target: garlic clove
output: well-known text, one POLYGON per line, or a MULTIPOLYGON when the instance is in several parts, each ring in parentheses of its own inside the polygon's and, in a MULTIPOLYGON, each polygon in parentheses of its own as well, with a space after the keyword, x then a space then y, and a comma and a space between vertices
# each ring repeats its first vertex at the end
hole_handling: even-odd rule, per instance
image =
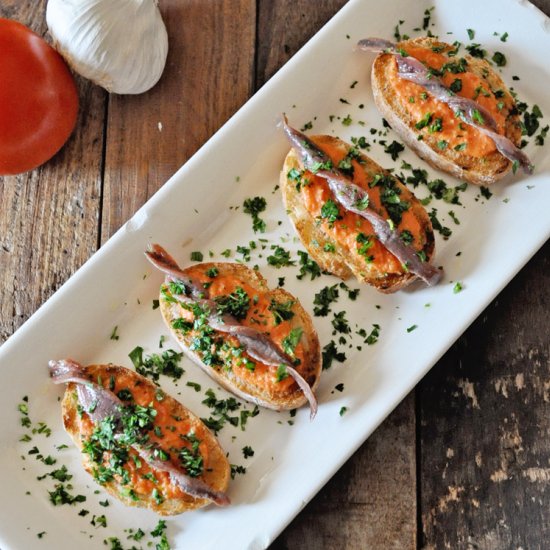
POLYGON ((137 94, 147 91, 157 83, 161 76, 165 66, 168 49, 168 36, 156 0, 49 0, 46 13, 47 24, 56 48, 76 72, 111 92, 119 94, 137 94))

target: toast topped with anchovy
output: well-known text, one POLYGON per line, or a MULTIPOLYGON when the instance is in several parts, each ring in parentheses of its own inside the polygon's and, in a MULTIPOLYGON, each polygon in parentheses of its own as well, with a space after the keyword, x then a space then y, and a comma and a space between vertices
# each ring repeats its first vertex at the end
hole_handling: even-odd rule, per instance
POLYGON ((486 60, 461 54, 458 46, 445 43, 431 37, 423 37, 397 43, 375 38, 361 40, 358 45, 360 49, 379 53, 373 63, 371 79, 374 99, 379 111, 402 140, 422 158, 435 167, 473 184, 486 185, 493 183, 520 166, 528 173, 532 173, 533 166, 526 155, 518 148, 522 132, 519 112, 513 97, 501 78, 486 60))
POLYGON ((312 419, 318 406, 313 392, 318 384, 321 370, 321 358, 319 341, 310 317, 295 297, 281 288, 270 290, 259 272, 237 263, 202 263, 181 269, 170 255, 159 245, 152 245, 146 253, 149 260, 167 276, 160 290, 160 308, 164 321, 187 355, 210 376, 226 389, 244 399, 264 407, 279 410, 295 409, 309 402, 312 419))
POLYGON ((373 286, 381 292, 390 293, 403 288, 419 278, 431 285, 439 281, 442 272, 431 264, 434 252, 434 236, 429 216, 419 201, 400 181, 354 147, 335 137, 323 135, 310 137, 289 126, 285 118, 283 124, 285 133, 292 147, 285 160, 280 179, 283 198, 287 212, 302 242, 310 254, 324 270, 344 279, 354 275, 361 281, 373 286))
POLYGON ((63 425, 81 452, 84 467, 105 490, 128 506, 146 507, 161 515, 173 515, 212 504, 223 505, 230 504, 226 492, 230 475, 230 467, 224 452, 214 436, 199 418, 149 380, 129 369, 112 365, 91 365, 86 368, 71 359, 49 362, 49 371, 54 384, 68 384, 62 402, 63 425))

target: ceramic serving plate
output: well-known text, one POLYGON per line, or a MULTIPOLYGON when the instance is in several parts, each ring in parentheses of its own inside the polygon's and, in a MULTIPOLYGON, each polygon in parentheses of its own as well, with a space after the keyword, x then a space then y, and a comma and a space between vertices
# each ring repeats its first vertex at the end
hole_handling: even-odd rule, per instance
MULTIPOLYGON (((424 10, 433 7, 428 30, 448 41, 468 41, 467 29, 475 29, 475 39, 491 54, 500 50, 508 61, 501 74, 531 108, 536 103, 543 113, 550 113, 550 96, 544 91, 550 77, 547 53, 550 48, 550 21, 529 3, 513 0, 420 2, 353 0, 264 87, 0 349, 2 423, 0 427, 0 547, 4 550, 27 548, 104 548, 103 541, 116 536, 124 547, 146 547, 158 518, 151 512, 126 508, 109 497, 107 509, 99 504, 107 496, 80 467, 79 458, 71 445, 61 425, 59 398, 63 391, 48 381, 47 360, 69 356, 83 363, 111 362, 131 367, 128 353, 139 344, 147 354, 158 353, 160 336, 167 335, 163 349, 176 348, 153 305, 162 277, 146 261, 142 252, 151 241, 161 243, 184 265, 190 263, 190 251, 201 251, 206 259, 225 260, 220 252, 231 249, 230 259, 243 258, 235 249, 256 242, 248 265, 258 265, 273 287, 285 276, 285 287, 312 313, 314 296, 322 288, 340 282, 332 276, 297 279, 299 245, 285 213, 277 187, 279 171, 288 147, 276 121, 282 111, 297 128, 311 122, 311 133, 327 133, 346 138, 365 136, 371 147, 368 154, 383 166, 411 175, 402 162, 428 170, 430 180, 441 176, 451 188, 461 183, 434 171, 406 150, 394 162, 384 150, 397 137, 384 127, 373 103, 369 77, 373 56, 354 51, 356 40, 370 35, 393 39, 395 25, 402 19, 401 32, 414 36, 427 32, 412 30, 423 25, 424 10), (86 495, 86 502, 54 507, 48 498, 56 483, 53 478, 36 479, 64 464, 73 476, 71 494, 86 495), (244 198, 265 196, 267 233, 254 235, 250 217, 241 211, 244 198), (297 266, 275 269, 266 262, 274 244, 289 251, 297 266), (27 396, 31 430, 21 425, 18 404, 27 396), (128 539, 129 530, 141 527, 147 534, 139 543, 128 539), (106 514, 107 526, 90 524, 94 516, 106 514), (54 466, 43 463, 48 454, 57 461, 54 466), (109 338, 115 325, 120 339, 109 338)), ((263 410, 247 422, 246 430, 227 424, 218 435, 233 464, 247 468, 230 483, 231 508, 210 508, 166 520, 171 547, 197 549, 256 549, 265 548, 351 455, 550 236, 550 157, 544 147, 535 145, 533 136, 526 150, 536 165, 536 173, 528 178, 517 173, 491 188, 492 197, 471 186, 459 193, 460 205, 433 199, 426 209, 436 208, 439 221, 453 232, 446 241, 437 235, 436 265, 445 266, 445 279, 434 289, 419 284, 389 297, 364 286, 354 301, 343 288, 329 316, 313 318, 323 346, 333 340, 347 358, 324 372, 319 389, 319 413, 312 423, 305 408, 294 415, 263 410), (344 311, 352 333, 333 335, 333 315, 344 311), (367 346, 361 328, 369 335, 375 323, 380 326, 378 342, 367 346), (253 457, 243 457, 243 446, 253 447, 253 457), (455 292, 457 280, 463 291, 455 292)), ((210 387, 220 399, 229 396, 188 361, 182 360, 185 373, 177 385, 164 377, 162 387, 204 418, 211 412, 202 401, 210 387)), ((424 185, 414 190, 421 199, 430 195, 424 185)))

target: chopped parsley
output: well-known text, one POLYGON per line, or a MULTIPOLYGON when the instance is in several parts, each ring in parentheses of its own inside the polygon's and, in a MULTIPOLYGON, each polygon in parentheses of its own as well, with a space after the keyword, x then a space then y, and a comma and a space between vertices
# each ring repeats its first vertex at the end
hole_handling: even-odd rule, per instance
POLYGON ((433 11, 434 7, 425 10, 423 19, 422 28, 424 30, 428 30, 431 20, 431 12, 433 11))
POLYGON ((254 456, 254 451, 250 446, 246 446, 242 448, 242 452, 245 459, 254 456))
POLYGON ((257 197, 245 199, 243 203, 243 211, 247 214, 251 215, 253 223, 253 231, 263 233, 266 231, 266 225, 265 221, 260 218, 259 215, 261 212, 265 211, 266 207, 266 201, 264 197, 257 197))
POLYGON ((462 283, 457 281, 454 286, 453 289, 453 293, 456 294, 462 291, 463 290, 463 286, 462 283))
POLYGON ((277 268, 295 265, 294 261, 290 259, 290 253, 282 247, 278 245, 271 245, 271 249, 275 252, 267 257, 267 263, 277 268))
POLYGON ((430 124, 433 114, 429 112, 427 112, 415 125, 416 130, 420 130, 424 128, 430 124))
POLYGON ((239 416, 235 416, 231 415, 242 406, 234 397, 230 397, 224 400, 222 399, 218 400, 213 390, 209 389, 205 392, 206 398, 201 402, 211 409, 212 412, 210 418, 201 418, 208 428, 212 430, 216 435, 228 421, 232 426, 238 426, 239 422, 239 416))
POLYGON ((462 80, 458 78, 452 82, 450 86, 450 90, 455 93, 457 93, 461 91, 462 89, 462 80))
POLYGON ((535 144, 538 146, 543 146, 546 138, 548 134, 550 127, 549 125, 546 125, 545 127, 541 129, 540 133, 535 137, 535 144))
POLYGON ((166 521, 164 520, 159 520, 157 525, 151 532, 151 536, 156 537, 161 537, 164 533, 166 529, 166 521))
POLYGON ((213 267, 206 269, 205 274, 210 278, 215 278, 219 273, 219 272, 218 268, 214 267, 213 267))
POLYGON ((276 382, 280 382, 285 379, 289 376, 286 366, 282 364, 278 366, 276 373, 276 382))
POLYGON ((371 263, 374 259, 373 255, 369 254, 369 250, 374 246, 374 240, 372 236, 368 236, 361 232, 357 234, 356 241, 358 244, 358 248, 357 250, 360 255, 364 257, 366 263, 371 263))
POLYGON ((292 309, 295 303, 295 301, 291 299, 285 302, 279 302, 274 299, 272 299, 268 309, 273 313, 275 325, 278 325, 282 322, 292 319, 295 315, 292 309))
POLYGON ((345 353, 338 350, 334 341, 332 339, 328 344, 323 347, 322 354, 322 369, 325 370, 330 368, 335 360, 341 363, 346 362, 346 357, 345 353))
POLYGON ((370 346, 373 345, 377 342, 380 335, 380 330, 381 328, 379 324, 373 324, 373 327, 369 335, 368 334, 363 342, 370 346))
POLYGON ((228 314, 239 320, 246 318, 250 307, 250 299, 245 290, 241 287, 237 287, 234 292, 227 295, 216 297, 217 309, 218 314, 223 315, 228 314))
POLYGON ((506 65, 507 61, 505 55, 498 51, 496 51, 492 57, 493 62, 499 67, 502 67, 506 65))
POLYGON ((335 222, 340 218, 338 206, 336 204, 331 198, 325 202, 321 208, 321 218, 327 220, 329 224, 329 227, 332 227, 335 222))
POLYGON ((446 72, 454 74, 458 74, 466 72, 468 64, 467 60, 464 58, 460 58, 455 61, 445 63, 442 67, 440 71, 434 71, 432 68, 432 72, 435 74, 439 73, 438 76, 442 76, 446 72))
POLYGON ((341 417, 345 415, 348 410, 348 408, 344 406, 343 405, 340 409, 339 414, 341 417))
POLYGON ((138 346, 129 353, 129 357, 138 373, 151 379, 155 382, 159 380, 160 375, 164 375, 177 380, 182 376, 185 370, 178 365, 183 356, 183 353, 179 353, 171 349, 166 350, 159 354, 154 353, 148 356, 144 356, 142 347, 138 346))
POLYGON ((398 159, 400 153, 405 149, 403 145, 398 142, 394 140, 391 144, 387 145, 384 149, 384 152, 390 155, 393 161, 397 160, 397 157, 398 159))
POLYGON ((298 251, 298 254, 300 262, 300 271, 298 275, 297 274, 297 279, 302 280, 306 275, 310 274, 310 280, 313 280, 321 275, 321 270, 318 264, 314 260, 310 258, 307 252, 303 251, 298 251))
POLYGON ((490 199, 493 194, 489 189, 489 188, 484 186, 480 186, 480 193, 486 200, 490 199))
POLYGON ((374 178, 369 184, 370 187, 381 186, 382 190, 380 194, 381 203, 386 209, 391 220, 395 225, 399 225, 401 222, 403 212, 407 211, 410 207, 410 202, 400 200, 401 190, 395 178, 389 175, 381 174, 376 174, 374 178))
POLYGON ((284 351, 289 355, 294 356, 295 349, 300 341, 303 334, 303 327, 297 327, 292 329, 286 337, 282 341, 282 346, 284 351))
POLYGON ((203 253, 199 251, 192 251, 190 255, 190 259, 191 261, 202 262, 203 260, 203 253))
POLYGON ((453 221, 456 225, 460 225, 460 220, 459 220, 454 212, 455 211, 451 211, 453 210, 449 211, 449 216, 453 221))
POLYGON ((239 474, 243 475, 246 474, 246 468, 240 465, 231 464, 230 466, 231 470, 231 479, 235 479, 236 475, 239 474))
POLYGON ((465 46, 466 49, 471 56, 477 58, 484 59, 486 56, 487 52, 483 49, 479 43, 473 43, 465 46))
POLYGON ((414 236, 412 234, 409 230, 405 229, 406 230, 401 231, 400 236, 402 241, 407 245, 408 245, 412 244, 414 240, 414 236))
POLYGON ((337 333, 348 334, 351 332, 351 328, 350 328, 348 320, 346 318, 346 311, 342 311, 334 314, 334 317, 331 323, 334 329, 333 334, 337 333))
POLYGON ((327 316, 330 311, 330 304, 336 301, 339 296, 338 285, 334 284, 336 285, 323 287, 319 292, 315 294, 313 302, 314 306, 314 315, 322 317, 327 316))
POLYGON ((199 383, 191 382, 193 381, 188 381, 187 383, 186 381, 186 386, 193 388, 196 392, 200 392, 201 390, 201 386, 199 383))
POLYGON ((407 333, 409 333, 417 329, 418 327, 419 326, 415 324, 411 326, 406 329, 407 333))
POLYGON ((187 473, 190 477, 198 477, 203 473, 204 467, 204 462, 199 450, 199 446, 201 442, 193 433, 185 435, 183 438, 188 442, 191 443, 191 448, 187 447, 182 447, 179 452, 178 456, 180 463, 185 469, 187 473))
POLYGON ((370 148, 370 144, 369 144, 364 136, 359 136, 361 137, 352 137, 351 140, 353 144, 361 148, 362 149, 368 149, 370 148))
POLYGON ((535 134, 535 133, 539 127, 539 121, 538 119, 544 117, 538 105, 534 105, 530 114, 526 109, 523 115, 522 134, 530 137, 535 134))
POLYGON ((429 133, 441 132, 443 128, 442 123, 442 119, 438 117, 429 125, 428 129, 429 133))
POLYGON ((72 505, 78 502, 78 503, 86 501, 86 497, 83 495, 72 495, 68 492, 69 486, 65 486, 63 483, 55 484, 55 489, 52 491, 48 491, 49 495, 50 501, 54 506, 57 506, 67 504, 72 505))
POLYGON ((433 208, 429 213, 429 216, 434 230, 438 231, 444 238, 446 240, 451 236, 452 232, 450 228, 443 226, 440 222, 437 217, 437 209, 433 208))
POLYGON ((115 341, 119 340, 118 330, 118 326, 115 326, 112 331, 110 337, 111 340, 115 340, 115 341))

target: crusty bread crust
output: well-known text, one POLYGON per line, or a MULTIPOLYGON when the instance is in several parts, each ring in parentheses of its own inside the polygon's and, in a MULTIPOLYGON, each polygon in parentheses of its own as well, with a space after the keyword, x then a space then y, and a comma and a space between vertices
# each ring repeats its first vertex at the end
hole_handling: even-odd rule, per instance
MULTIPOLYGON (((201 478, 216 491, 226 492, 230 477, 230 467, 224 451, 213 434, 206 428, 200 419, 180 403, 169 395, 165 395, 163 402, 163 407, 168 407, 172 415, 177 416, 189 422, 191 428, 201 425, 201 430, 207 435, 201 440, 208 445, 208 460, 201 478)), ((174 515, 209 505, 211 501, 186 495, 179 498, 166 498, 159 505, 152 496, 145 498, 141 498, 136 501, 121 492, 122 486, 116 479, 102 485, 107 492, 128 506, 146 507, 163 516, 174 515)), ((65 429, 79 449, 82 450, 84 442, 79 426, 77 405, 78 401, 75 384, 70 382, 67 386, 62 402, 62 416, 65 429)), ((150 380, 129 369, 112 365, 91 365, 86 368, 93 380, 99 375, 105 380, 123 373, 142 385, 157 388, 150 380)), ((92 474, 92 464, 88 454, 82 453, 82 463, 87 473, 92 474)))
MULTIPOLYGON (((205 365, 199 356, 190 349, 192 336, 173 329, 172 322, 182 316, 182 307, 178 304, 164 300, 161 291, 160 300, 160 309, 165 323, 187 356, 220 385, 229 391, 244 399, 260 406, 276 410, 288 410, 300 407, 307 403, 307 399, 302 391, 294 383, 290 392, 282 392, 269 391, 261 386, 242 379, 235 375, 232 369, 205 365)), ((298 299, 282 288, 270 290, 265 279, 257 270, 252 270, 241 263, 203 263, 204 269, 217 268, 220 276, 230 275, 243 281, 263 294, 280 302, 291 300, 295 302, 292 308, 294 315, 291 321, 291 327, 300 326, 304 329, 301 341, 304 351, 304 361, 296 369, 310 386, 314 392, 319 382, 321 370, 321 356, 319 340, 311 319, 300 303, 298 299)))
MULTIPOLYGON (((423 159, 434 167, 449 173, 458 178, 477 185, 488 185, 504 177, 512 169, 512 162, 496 150, 485 157, 476 157, 448 148, 442 151, 437 146, 438 139, 436 135, 423 134, 423 140, 416 139, 420 133, 415 127, 417 120, 413 119, 402 103, 393 86, 389 77, 394 61, 394 56, 390 54, 379 54, 372 65, 372 86, 375 103, 382 115, 405 143, 423 159)), ((491 88, 504 90, 510 96, 508 89, 500 77, 492 68, 486 60, 463 55, 468 62, 469 70, 481 76, 485 73, 491 88)), ((507 116, 505 134, 515 145, 519 145, 521 138, 520 119, 518 113, 507 116)), ((399 43, 398 47, 408 44, 414 44, 426 47, 443 47, 443 54, 454 47, 430 37, 423 37, 399 43)))
MULTIPOLYGON (((302 170, 304 165, 292 148, 287 155, 280 176, 280 185, 286 210, 304 246, 322 269, 345 280, 354 275, 360 281, 367 283, 383 293, 392 293, 405 287, 418 278, 413 273, 386 273, 379 270, 375 263, 367 264, 358 261, 348 253, 346 249, 324 232, 322 227, 306 208, 300 193, 296 187, 296 183, 287 176, 291 169, 302 170), (328 243, 333 246, 335 252, 326 252, 323 246, 328 243)), ((424 248, 428 261, 432 260, 435 245, 432 226, 429 217, 420 202, 404 185, 397 181, 403 200, 410 203, 410 211, 419 221, 425 241, 424 248)), ((308 136, 317 146, 325 144, 341 149, 345 155, 351 146, 332 135, 308 136)), ((390 174, 365 155, 361 154, 361 167, 368 174, 379 173, 390 174)))

